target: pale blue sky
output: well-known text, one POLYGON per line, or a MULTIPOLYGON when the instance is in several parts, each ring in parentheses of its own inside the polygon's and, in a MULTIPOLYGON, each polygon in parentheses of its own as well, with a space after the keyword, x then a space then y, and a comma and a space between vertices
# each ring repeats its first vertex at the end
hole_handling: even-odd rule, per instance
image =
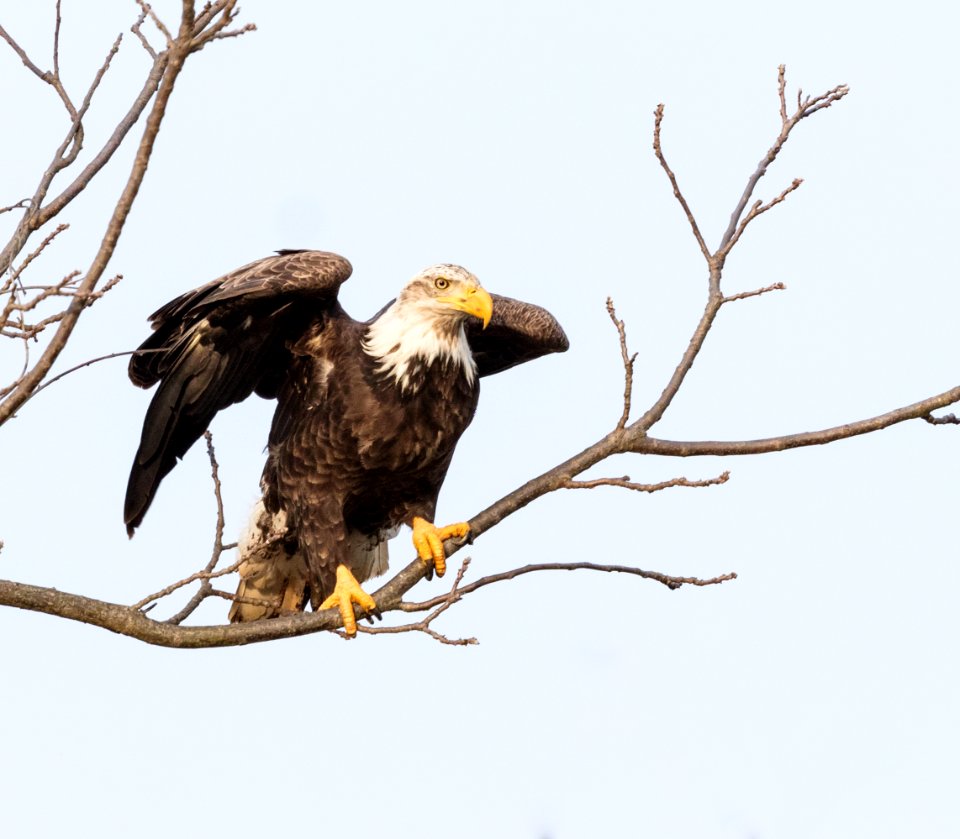
MULTIPOLYGON (((649 406, 675 365, 706 299, 703 260, 651 151, 652 109, 665 101, 664 148, 710 244, 715 246, 748 176, 777 133, 776 65, 787 63, 789 87, 815 93, 846 81, 851 96, 801 125, 757 193, 768 199, 800 175, 802 189, 752 226, 726 266, 728 294, 784 281, 789 290, 724 308, 699 362, 656 434, 679 439, 741 439, 814 429, 870 416, 956 386, 956 10, 944 3, 472 3, 248 3, 242 12, 260 31, 192 57, 175 93, 145 184, 110 268, 126 280, 84 317, 61 367, 137 344, 149 313, 172 296, 280 247, 315 247, 343 252, 356 268, 341 298, 356 317, 372 314, 424 265, 463 263, 493 291, 547 305, 569 332, 571 351, 486 381, 478 417, 462 442, 441 498, 440 519, 463 519, 603 435, 619 416, 622 368, 603 300, 612 294, 638 353, 636 406, 649 406)), ((673 592, 638 579, 582 574, 537 575, 484 590, 448 612, 438 629, 481 639, 478 648, 448 648, 419 635, 342 641, 328 634, 237 650, 168 651, 41 615, 0 611, 3 739, 0 790, 5 835, 46 837, 94 830, 105 836, 320 834, 359 830, 402 839, 639 836, 691 839, 957 837, 958 774, 957 430, 916 423, 828 447, 742 460, 621 458, 593 472, 645 481, 733 472, 726 486, 642 496, 610 490, 552 495, 505 522, 471 548, 474 575, 539 560, 605 559, 682 575, 738 571, 740 579, 719 588, 673 592)), ((205 453, 194 449, 167 481, 136 539, 126 540, 120 504, 148 395, 131 386, 121 360, 78 372, 36 398, 0 434, 3 480, 0 576, 129 603, 204 564, 212 537, 213 507, 205 453)), ((58 102, 10 53, 0 50, 2 206, 27 196, 65 128, 58 102)), ((230 534, 238 532, 255 497, 271 406, 251 400, 215 421, 230 534)), ((62 67, 78 91, 135 13, 133 2, 64 2, 62 67)), ((33 277, 87 267, 129 160, 129 151, 64 217, 72 226, 33 277)), ((144 71, 145 59, 130 34, 86 127, 92 151, 144 71)), ((47 65, 53 3, 5 4, 0 22, 47 65)), ((227 607, 213 602, 199 618, 220 621, 227 607)), ((445 591, 447 582, 420 583, 417 596, 445 591)))

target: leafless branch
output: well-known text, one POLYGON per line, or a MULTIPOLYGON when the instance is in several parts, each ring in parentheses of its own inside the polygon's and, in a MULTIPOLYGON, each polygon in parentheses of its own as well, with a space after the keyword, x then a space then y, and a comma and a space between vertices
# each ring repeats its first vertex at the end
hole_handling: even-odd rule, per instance
MULTIPOLYGON (((103 361, 131 355, 136 352, 142 355, 157 352, 163 352, 163 349, 149 350, 134 350, 122 351, 108 354, 87 360, 68 369, 51 378, 46 379, 43 384, 36 388, 31 398, 40 392, 54 384, 61 379, 75 372, 84 368, 103 361)), ((103 294, 108 290, 112 283, 122 278, 120 274, 106 285, 105 288, 98 291, 97 294, 103 294)))
POLYGON ((146 17, 146 12, 142 12, 136 22, 131 26, 131 30, 137 37, 144 49, 155 62, 157 58, 157 53, 142 30, 142 26, 146 17))
POLYGON ((960 425, 960 419, 954 413, 947 414, 939 417, 935 417, 928 413, 922 417, 927 422, 932 425, 960 425))
POLYGON ((730 472, 726 471, 714 478, 698 480, 690 480, 684 477, 680 477, 661 482, 650 484, 633 483, 627 475, 620 478, 603 478, 588 480, 569 480, 560 488, 571 489, 592 489, 600 487, 616 487, 646 493, 652 493, 676 487, 698 488, 718 485, 726 483, 730 477, 730 472))
POLYGON ((778 68, 778 91, 780 107, 779 111, 781 120, 781 124, 786 124, 787 118, 785 92, 786 85, 785 72, 785 65, 781 64, 778 68))
POLYGON ((711 259, 711 254, 704 240, 691 210, 680 189, 675 175, 667 163, 661 147, 661 126, 664 114, 664 106, 661 102, 657 107, 654 113, 655 117, 653 146, 655 154, 670 181, 674 195, 680 204, 686 216, 696 240, 704 256, 709 263, 711 259))
MULTIPOLYGON (((673 591, 685 585, 700 587, 716 585, 737 579, 737 574, 732 572, 706 579, 691 577, 672 576, 631 566, 603 564, 587 562, 531 563, 530 564, 500 573, 486 576, 472 583, 459 587, 457 591, 457 600, 479 589, 492 584, 514 579, 527 574, 548 571, 574 571, 583 570, 632 575, 660 583, 673 591)), ((451 595, 447 594, 420 602, 400 602, 399 609, 406 612, 419 612, 434 608, 448 601, 451 595)))
POLYGON ((41 70, 29 57, 25 51, 1 25, 0 28, 0 37, 7 43, 20 59, 24 66, 40 79, 45 82, 50 83, 52 75, 41 70))
MULTIPOLYGON (((196 572, 145 597, 129 608, 141 610, 148 605, 165 597, 194 582, 200 581, 207 582, 212 579, 218 578, 236 572, 242 563, 238 561, 220 570, 205 570, 196 572)), ((174 623, 181 622, 172 618, 167 622, 174 623)))
POLYGON ((743 292, 729 296, 724 297, 722 302, 727 303, 745 299, 762 295, 773 291, 786 289, 785 283, 778 282, 766 287, 747 292, 743 292))
POLYGON ((28 209, 30 205, 30 199, 24 198, 12 205, 6 207, 0 208, 0 214, 6 213, 18 209, 28 209))
MULTIPOLYGON (((478 640, 474 637, 453 639, 433 629, 432 624, 440 615, 461 599, 463 591, 460 587, 465 574, 471 562, 470 558, 465 558, 460 567, 450 590, 446 595, 436 598, 434 603, 429 607, 433 611, 420 621, 396 626, 374 627, 358 625, 358 631, 368 634, 398 634, 410 632, 421 632, 443 644, 455 646, 466 646, 479 644, 478 640)), ((426 608, 417 610, 409 609, 403 609, 403 603, 397 607, 404 611, 426 611, 426 608)), ((347 638, 344 632, 337 632, 342 637, 347 638)))
POLYGON ((216 519, 214 543, 209 561, 204 569, 155 594, 148 597, 136 604, 131 608, 141 608, 147 603, 154 602, 178 589, 195 581, 201 581, 201 585, 183 608, 167 620, 167 624, 178 625, 191 615, 208 596, 220 596, 220 592, 212 587, 211 580, 237 571, 242 563, 242 559, 219 571, 214 570, 225 552, 234 548, 236 544, 224 545, 223 540, 225 518, 218 464, 211 432, 207 430, 204 434, 211 471, 211 476, 216 507, 216 519))
POLYGON ((10 273, 9 277, 0 288, 0 293, 5 293, 18 281, 21 275, 26 269, 54 240, 58 236, 69 228, 69 224, 61 223, 43 239, 40 245, 26 257, 22 263, 10 273))
POLYGON ((225 39, 238 37, 248 33, 256 31, 257 27, 252 23, 248 23, 238 29, 232 30, 227 30, 215 33, 210 40, 219 39, 225 39))
POLYGON ((784 201, 789 194, 799 188, 803 180, 797 177, 793 182, 776 197, 769 202, 765 204, 760 200, 755 201, 748 213, 741 220, 734 234, 731 238, 726 248, 727 252, 736 244, 749 223, 759 216, 778 204, 784 201))
MULTIPOLYGON (((217 33, 235 18, 235 0, 220 0, 206 5, 200 16, 205 23, 198 29, 192 0, 183 0, 178 34, 162 52, 156 53, 142 89, 112 134, 83 170, 59 195, 48 201, 48 194, 58 174, 75 161, 82 144, 82 120, 121 42, 118 37, 90 85, 79 109, 74 107, 59 78, 59 10, 55 39, 55 72, 42 72, 10 34, 0 27, 0 35, 33 73, 55 88, 71 116, 70 127, 44 173, 10 240, 0 253, 0 275, 7 271, 32 234, 63 210, 113 156, 139 117, 152 103, 128 179, 107 226, 99 248, 67 307, 46 325, 57 325, 38 358, 0 398, 0 426, 12 416, 40 386, 68 340, 82 312, 96 297, 96 291, 141 185, 174 85, 188 56, 202 47, 209 27, 217 33)), ((142 23, 144 10, 163 32, 159 19, 142 6, 136 27, 142 23)))
POLYGON ((606 303, 607 312, 618 333, 622 360, 624 367, 624 385, 623 410, 616 427, 620 429, 625 427, 629 419, 632 397, 634 364, 637 357, 636 353, 630 355, 628 351, 624 321, 617 318, 612 298, 608 297, 606 303))
POLYGON ((164 38, 168 48, 173 45, 174 39, 170 31, 162 21, 157 16, 150 5, 142 0, 136 0, 137 4, 141 9, 141 14, 138 20, 137 27, 141 26, 144 19, 148 17, 164 38))

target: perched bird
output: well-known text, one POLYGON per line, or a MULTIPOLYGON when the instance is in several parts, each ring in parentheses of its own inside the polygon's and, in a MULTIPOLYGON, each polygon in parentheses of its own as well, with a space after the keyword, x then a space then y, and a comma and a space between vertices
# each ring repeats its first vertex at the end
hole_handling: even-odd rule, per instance
POLYGON ((417 555, 442 575, 445 569, 444 540, 469 534, 465 522, 438 528, 433 523, 438 494, 458 440, 475 415, 480 378, 569 346, 557 321, 541 307, 489 294, 471 273, 457 265, 438 265, 422 271, 373 319, 361 323, 350 318, 337 301, 339 287, 353 272, 349 261, 333 253, 285 249, 174 299, 150 316, 154 331, 131 358, 128 376, 141 388, 159 384, 147 411, 126 494, 124 516, 130 537, 141 523, 162 481, 220 410, 253 394, 278 401, 268 439, 268 456, 261 480, 262 495, 240 547, 241 579, 230 621, 247 621, 305 609, 308 600, 314 609, 339 608, 347 634, 356 633, 355 604, 371 615, 377 607, 360 583, 387 570, 387 542, 403 524, 411 525, 417 555))

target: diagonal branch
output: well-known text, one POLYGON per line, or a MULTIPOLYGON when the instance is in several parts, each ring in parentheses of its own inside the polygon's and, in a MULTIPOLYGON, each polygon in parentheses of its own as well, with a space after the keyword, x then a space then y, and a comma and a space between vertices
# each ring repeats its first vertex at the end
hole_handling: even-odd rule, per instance
POLYGON ((737 293, 723 298, 722 303, 727 303, 750 298, 766 294, 773 291, 782 290, 786 290, 786 285, 781 282, 777 282, 768 286, 750 291, 737 293))
POLYGON ((653 148, 657 158, 668 177, 672 186, 674 195, 680 204, 691 227, 694 236, 706 260, 711 263, 711 254, 704 240, 694 216, 678 185, 675 175, 667 163, 662 150, 660 136, 662 122, 664 114, 664 106, 661 102, 657 107, 654 113, 655 117, 653 148))
POLYGON ((725 249, 726 254, 735 246, 749 223, 759 216, 778 204, 783 202, 788 195, 800 187, 804 180, 796 177, 791 184, 786 188, 775 198, 765 204, 760 200, 755 201, 747 215, 743 217, 725 249))
POLYGON ((703 345, 724 300, 719 291, 719 270, 711 267, 711 292, 700 320, 673 374, 657 400, 628 430, 635 435, 643 435, 660 420, 674 399, 693 365, 703 345))
POLYGON ((629 355, 624 321, 617 318, 612 298, 608 297, 606 301, 606 307, 608 314, 618 333, 622 361, 624 368, 624 385, 623 408, 621 416, 617 424, 616 429, 623 429, 628 422, 631 408, 634 366, 637 354, 629 355))

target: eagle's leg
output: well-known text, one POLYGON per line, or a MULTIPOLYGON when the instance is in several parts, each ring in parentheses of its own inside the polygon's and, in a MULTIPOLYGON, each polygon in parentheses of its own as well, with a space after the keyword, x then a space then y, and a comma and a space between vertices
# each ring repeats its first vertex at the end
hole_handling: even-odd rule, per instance
POLYGON ((363 590, 351 571, 346 565, 339 564, 336 571, 336 583, 333 593, 320 604, 320 610, 337 607, 339 610, 345 631, 348 636, 355 636, 357 631, 356 617, 353 606, 354 602, 367 612, 373 614, 378 613, 376 603, 372 597, 363 590))
POLYGON ((443 542, 450 538, 462 538, 467 536, 469 532, 469 524, 465 522, 458 523, 439 528, 419 516, 412 519, 413 535, 413 542, 421 560, 427 563, 433 562, 437 575, 442 577, 446 570, 446 560, 443 542))

